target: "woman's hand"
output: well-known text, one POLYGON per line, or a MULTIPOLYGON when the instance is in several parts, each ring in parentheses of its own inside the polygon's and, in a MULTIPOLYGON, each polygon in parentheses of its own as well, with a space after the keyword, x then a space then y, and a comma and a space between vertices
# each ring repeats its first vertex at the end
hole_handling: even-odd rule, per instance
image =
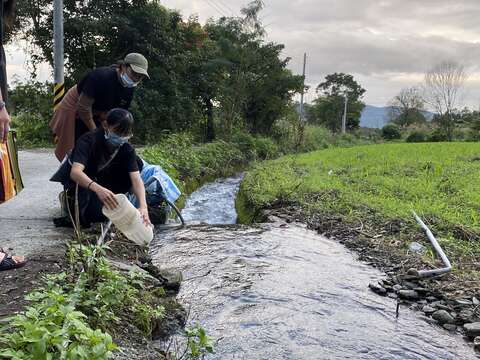
POLYGON ((93 190, 96 194, 100 200, 105 206, 107 209, 111 210, 115 209, 118 205, 118 202, 113 192, 95 183, 94 182, 94 187, 92 186, 93 190))
POLYGON ((143 221, 146 226, 152 226, 152 225, 149 218, 148 209, 147 207, 141 207, 138 209, 139 211, 143 221))
POLYGON ((4 143, 7 141, 7 137, 9 130, 10 121, 10 117, 5 107, 0 111, 0 143, 4 143))

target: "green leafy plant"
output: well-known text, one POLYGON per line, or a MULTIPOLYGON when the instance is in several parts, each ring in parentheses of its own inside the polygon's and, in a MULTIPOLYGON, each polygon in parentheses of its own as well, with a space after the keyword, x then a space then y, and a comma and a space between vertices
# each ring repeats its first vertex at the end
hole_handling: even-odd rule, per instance
POLYGON ((191 359, 195 359, 202 358, 209 353, 213 353, 214 349, 213 342, 211 338, 207 336, 205 330, 198 325, 196 327, 190 328, 186 330, 187 346, 187 356, 191 359))
POLYGON ((104 246, 85 245, 72 242, 68 247, 67 256, 69 267, 68 271, 46 276, 44 282, 44 286, 26 296, 31 304, 24 312, 9 319, 7 324, 0 329, 0 358, 36 360, 49 359, 107 359, 117 347, 107 331, 112 331, 122 314, 131 311, 137 327, 150 337, 152 330, 152 322, 163 318, 164 308, 154 303, 155 297, 164 294, 162 289, 151 293, 144 289, 144 279, 138 272, 124 274, 112 269, 104 256, 106 250, 104 246))
POLYGON ((75 310, 76 294, 64 290, 63 286, 57 284, 56 280, 61 283, 67 278, 64 272, 58 276, 50 277, 45 288, 31 294, 27 297, 33 304, 26 309, 24 313, 8 319, 8 324, 0 329, 0 358, 30 360, 52 359, 56 358, 73 359, 106 359, 117 348, 110 335, 99 330, 94 330, 89 326, 86 315, 79 311, 75 310))

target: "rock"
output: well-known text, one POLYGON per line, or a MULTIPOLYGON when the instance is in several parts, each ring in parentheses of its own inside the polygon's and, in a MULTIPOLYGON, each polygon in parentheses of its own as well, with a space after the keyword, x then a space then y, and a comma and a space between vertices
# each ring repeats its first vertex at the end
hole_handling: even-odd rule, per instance
POLYGON ((473 302, 469 300, 463 299, 459 299, 455 300, 455 302, 456 305, 465 306, 469 306, 473 305, 473 302))
POLYGON ((436 309, 430 306, 427 305, 422 308, 422 310, 423 312, 428 315, 432 314, 436 311, 437 311, 436 309))
POLYGON ((420 296, 426 296, 426 295, 429 291, 428 289, 421 287, 417 287, 412 290, 418 291, 416 292, 419 293, 420 296))
POLYGON ((466 309, 462 309, 464 310, 461 310, 458 316, 459 318, 463 323, 470 322, 474 315, 474 313, 472 310, 466 309))
POLYGON ((443 328, 444 328, 449 331, 451 332, 455 332, 457 330, 457 326, 453 324, 451 324, 445 323, 447 324, 443 324, 443 328))
POLYGON ((414 268, 410 268, 409 270, 408 268, 407 275, 408 275, 412 277, 416 278, 420 276, 418 270, 414 268))
POLYGON ((441 324, 450 324, 454 323, 454 318, 445 310, 437 310, 432 314, 432 318, 436 320, 441 324))
POLYGON ((472 301, 473 305, 477 306, 480 305, 480 300, 474 296, 472 299, 472 301))
POLYGON ((426 305, 427 303, 427 301, 423 299, 421 300, 420 300, 417 302, 421 305, 426 305))
POLYGON ((152 276, 160 281, 165 290, 169 290, 174 292, 178 292, 180 288, 181 283, 183 280, 183 276, 181 272, 167 269, 161 269, 157 267, 150 263, 148 264, 143 264, 142 267, 145 270, 152 276))
POLYGON ((140 274, 145 277, 145 279, 153 285, 153 286, 158 287, 162 286, 162 283, 155 277, 151 275, 145 270, 136 265, 128 264, 123 262, 110 259, 107 261, 111 264, 110 265, 121 271, 126 272, 136 272, 140 274))
POLYGON ((386 287, 390 286, 390 287, 394 285, 392 281, 388 279, 385 279, 381 281, 383 286, 386 287))
POLYGON ((388 293, 388 297, 393 299, 397 299, 398 297, 399 296, 395 293, 388 293))
POLYGON ((438 299, 436 297, 432 296, 428 296, 426 299, 427 301, 432 302, 438 301, 438 299))
POLYGON ((413 282, 407 281, 405 281, 402 283, 403 287, 408 288, 413 290, 414 289, 418 287, 418 284, 417 284, 413 282))
POLYGON ((419 294, 414 290, 399 290, 398 293, 399 297, 403 299, 410 300, 415 300, 419 299, 419 294))
POLYGON ((474 323, 469 323, 464 325, 464 328, 467 336, 471 338, 479 337, 480 335, 480 322, 476 322, 474 323))
POLYGON ((370 283, 369 286, 370 289, 374 292, 382 296, 386 296, 387 294, 387 290, 380 285, 381 284, 375 283, 370 283))
POLYGON ((390 278, 394 284, 396 284, 400 283, 400 281, 398 277, 399 276, 394 275, 390 277, 390 278))
POLYGON ((409 250, 414 253, 421 255, 424 255, 426 251, 426 247, 421 244, 417 242, 413 242, 409 244, 409 250))
POLYGON ((475 337, 474 342, 474 346, 475 350, 478 350, 476 351, 480 350, 480 336, 476 336, 478 337, 475 337))
POLYGON ((431 306, 441 310, 452 310, 442 301, 435 301, 430 304, 431 306))
POLYGON ((164 269, 158 269, 158 272, 155 274, 151 274, 155 277, 164 282, 163 286, 166 290, 170 290, 176 292, 178 292, 180 288, 181 283, 183 280, 183 276, 181 272, 179 271, 164 269))
POLYGON ((400 284, 397 284, 393 286, 393 290, 396 292, 397 292, 403 288, 400 284))
POLYGON ((159 304, 165 308, 165 315, 163 318, 159 319, 152 324, 152 338, 155 340, 164 340, 168 339, 171 335, 183 330, 185 326, 188 313, 184 307, 180 304, 173 298, 166 298, 159 304))

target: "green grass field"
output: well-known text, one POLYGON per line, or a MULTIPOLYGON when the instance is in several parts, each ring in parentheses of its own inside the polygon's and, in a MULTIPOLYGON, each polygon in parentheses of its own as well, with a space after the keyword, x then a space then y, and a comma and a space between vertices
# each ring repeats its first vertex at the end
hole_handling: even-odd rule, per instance
POLYGON ((247 176, 241 187, 241 199, 250 210, 268 207, 273 204, 294 202, 299 204, 307 211, 341 215, 347 223, 358 224, 364 222, 381 224, 393 220, 403 219, 411 232, 419 232, 410 210, 415 210, 423 219, 454 257, 468 258, 473 261, 480 253, 480 143, 433 143, 403 144, 386 144, 330 149, 294 156, 290 156, 259 164, 247 176))

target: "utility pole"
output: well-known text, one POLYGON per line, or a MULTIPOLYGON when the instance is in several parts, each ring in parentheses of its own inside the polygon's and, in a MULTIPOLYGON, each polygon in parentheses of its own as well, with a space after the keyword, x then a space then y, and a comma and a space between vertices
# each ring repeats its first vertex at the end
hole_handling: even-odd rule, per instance
POLYGON ((63 97, 65 92, 64 81, 64 40, 63 17, 63 0, 54 0, 54 70, 54 110, 56 110, 63 97))
POLYGON ((298 123, 298 137, 296 141, 295 147, 298 149, 303 142, 303 134, 305 130, 305 120, 306 122, 303 112, 303 97, 305 94, 305 68, 307 64, 307 53, 303 53, 303 71, 302 73, 303 77, 303 81, 302 92, 300 98, 300 117, 299 115, 300 120, 298 123))
POLYGON ((347 115, 348 97, 347 92, 345 92, 344 95, 345 99, 344 104, 344 110, 342 120, 342 134, 345 134, 346 132, 346 121, 347 115))
POLYGON ((304 114, 304 95, 305 81, 306 65, 306 61, 307 55, 308 54, 304 53, 303 70, 302 75, 303 73, 303 84, 301 92, 300 109, 299 119, 298 130, 298 136, 296 146, 297 150, 303 142, 304 136, 305 121, 304 114))
POLYGON ((307 55, 308 54, 304 53, 303 70, 302 74, 303 76, 303 85, 301 93, 300 110, 300 122, 305 121, 304 114, 304 94, 305 82, 306 64, 307 55))

